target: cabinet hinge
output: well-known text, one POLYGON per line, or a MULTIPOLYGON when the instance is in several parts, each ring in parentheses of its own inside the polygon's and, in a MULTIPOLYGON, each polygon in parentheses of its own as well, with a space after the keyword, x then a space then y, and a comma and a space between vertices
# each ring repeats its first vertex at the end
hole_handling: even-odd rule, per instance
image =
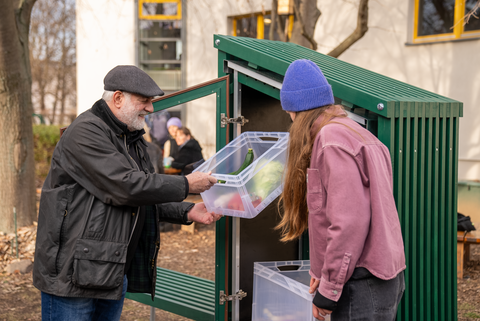
POLYGON ((226 126, 229 123, 237 123, 244 127, 245 123, 246 123, 250 121, 243 116, 239 116, 235 118, 227 118, 224 113, 221 113, 221 126, 222 128, 226 126))
POLYGON ((236 294, 232 295, 227 295, 223 292, 225 291, 220 291, 220 305, 222 305, 226 302, 228 301, 239 300, 243 300, 241 299, 247 296, 247 293, 240 289, 236 294))

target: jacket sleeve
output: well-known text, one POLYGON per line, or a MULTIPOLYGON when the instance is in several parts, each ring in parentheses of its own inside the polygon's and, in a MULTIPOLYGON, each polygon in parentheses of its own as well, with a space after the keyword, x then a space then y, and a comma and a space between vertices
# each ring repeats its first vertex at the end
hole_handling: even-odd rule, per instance
POLYGON ((344 285, 350 278, 361 254, 369 231, 370 219, 371 215, 368 182, 363 174, 360 161, 355 156, 338 146, 326 146, 318 157, 317 162, 326 192, 326 217, 329 224, 326 237, 327 244, 320 282, 318 290, 323 297, 337 302, 341 295, 344 285))
POLYGON ((89 192, 104 203, 118 206, 127 205, 132 206, 151 205, 168 202, 181 202, 185 197, 185 181, 182 177, 162 175, 154 173, 147 173, 133 169, 128 159, 113 142, 118 137, 109 137, 113 134, 100 124, 94 121, 83 121, 74 123, 67 129, 59 143, 61 148, 60 158, 57 162, 62 169, 89 192))
POLYGON ((169 203, 157 204, 157 208, 159 215, 160 221, 178 224, 190 225, 193 222, 188 222, 188 212, 192 209, 195 204, 187 202, 183 202, 179 203, 169 203))

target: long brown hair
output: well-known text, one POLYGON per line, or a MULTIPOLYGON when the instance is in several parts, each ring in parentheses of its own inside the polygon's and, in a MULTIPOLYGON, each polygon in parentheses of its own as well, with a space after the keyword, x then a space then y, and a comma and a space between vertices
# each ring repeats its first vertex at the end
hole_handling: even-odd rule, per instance
POLYGON ((287 167, 283 192, 278 205, 280 214, 283 207, 284 213, 280 222, 275 228, 281 230, 281 241, 285 242, 293 240, 301 236, 308 226, 308 209, 306 199, 307 188, 306 179, 306 173, 310 163, 313 145, 316 136, 321 129, 334 117, 346 117, 343 115, 338 115, 338 109, 344 109, 339 105, 329 105, 326 106, 296 113, 295 119, 290 128, 288 151, 287 167), (323 114, 323 121, 311 132, 312 127, 316 121, 323 114))

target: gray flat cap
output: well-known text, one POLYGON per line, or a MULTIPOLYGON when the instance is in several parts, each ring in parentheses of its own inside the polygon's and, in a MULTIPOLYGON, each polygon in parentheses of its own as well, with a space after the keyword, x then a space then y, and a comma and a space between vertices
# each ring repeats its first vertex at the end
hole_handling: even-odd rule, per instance
POLYGON ((162 96, 164 93, 155 82, 147 73, 135 66, 131 65, 118 65, 108 72, 104 79, 104 90, 113 91, 118 90, 141 95, 147 97, 162 96))

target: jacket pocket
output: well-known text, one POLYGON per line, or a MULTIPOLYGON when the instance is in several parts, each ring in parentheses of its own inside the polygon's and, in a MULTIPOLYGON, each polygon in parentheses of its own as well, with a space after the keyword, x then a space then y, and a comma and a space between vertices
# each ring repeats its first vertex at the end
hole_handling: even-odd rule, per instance
POLYGON ((310 213, 314 214, 312 212, 322 207, 323 201, 322 185, 321 180, 320 173, 318 169, 314 169, 308 168, 307 171, 307 205, 310 213))
POLYGON ((73 267, 72 283, 78 287, 93 289, 102 289, 104 290, 113 289, 123 284, 124 270, 125 262, 126 258, 127 244, 123 243, 110 242, 97 240, 81 239, 76 242, 73 267))
POLYGON ((41 262, 49 276, 54 277, 58 274, 58 257, 63 245, 62 235, 65 231, 65 222, 69 196, 73 193, 69 191, 73 188, 65 185, 55 189, 43 189, 39 211, 39 221, 36 244, 36 260, 41 262))

